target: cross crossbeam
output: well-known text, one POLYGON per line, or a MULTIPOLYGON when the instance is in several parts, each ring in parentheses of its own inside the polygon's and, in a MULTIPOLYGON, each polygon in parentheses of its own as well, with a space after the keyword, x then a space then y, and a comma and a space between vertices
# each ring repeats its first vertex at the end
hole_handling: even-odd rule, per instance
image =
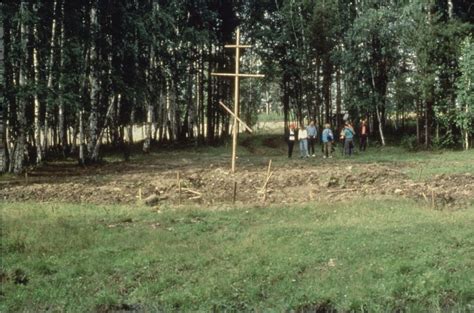
POLYGON ((212 76, 220 76, 235 77, 252 78, 262 78, 266 76, 262 74, 243 74, 225 73, 211 73, 212 76))

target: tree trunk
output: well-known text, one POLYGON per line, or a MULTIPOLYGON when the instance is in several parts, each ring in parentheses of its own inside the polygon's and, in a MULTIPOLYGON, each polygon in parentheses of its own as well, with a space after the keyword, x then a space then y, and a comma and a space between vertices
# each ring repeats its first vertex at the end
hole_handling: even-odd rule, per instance
POLYGON ((421 113, 420 100, 418 99, 414 101, 416 101, 416 130, 417 144, 420 145, 421 143, 421 113))
POLYGON ((46 152, 49 147, 49 123, 50 113, 52 102, 54 96, 53 89, 53 75, 54 55, 56 36, 56 23, 57 19, 56 15, 59 9, 57 0, 54 0, 53 7, 53 17, 51 29, 51 35, 49 51, 48 70, 47 88, 49 95, 48 104, 47 102, 45 113, 43 131, 43 160, 46 156, 46 152))
MULTIPOLYGON (((214 119, 214 115, 213 96, 212 98, 213 92, 213 79, 211 75, 212 69, 212 64, 210 58, 209 59, 208 63, 207 88, 207 119, 206 118, 207 126, 207 139, 208 143, 214 143, 214 124, 213 126, 214 119)), ((212 54, 211 48, 209 48, 209 53, 212 54)))
POLYGON ((425 148, 429 148, 431 146, 432 138, 432 133, 433 113, 433 101, 431 96, 429 96, 425 103, 425 148))
POLYGON ((94 147, 93 145, 92 151, 89 151, 90 155, 90 160, 94 161, 92 162, 97 162, 99 159, 100 146, 101 146, 103 136, 108 128, 108 124, 107 121, 109 120, 112 113, 113 106, 115 102, 115 95, 114 95, 109 99, 109 103, 106 114, 104 124, 97 137, 97 138, 96 142, 94 147))
POLYGON ((85 163, 85 155, 84 151, 85 147, 85 135, 83 121, 83 110, 80 110, 79 115, 79 163, 80 165, 84 165, 85 163))
POLYGON ((147 106, 147 118, 145 126, 145 139, 143 145, 143 150, 146 154, 150 152, 151 142, 152 131, 153 113, 153 107, 150 103, 147 106))
POLYGON ((342 127, 341 122, 341 110, 342 98, 341 79, 341 71, 339 67, 337 67, 336 70, 336 120, 336 128, 339 129, 342 127))
POLYGON ((133 137, 133 128, 135 124, 135 107, 136 101, 134 96, 133 106, 130 115, 130 123, 127 128, 127 140, 129 145, 132 145, 134 140, 133 137))
POLYGON ((90 93, 90 102, 91 108, 89 118, 89 137, 88 146, 89 160, 93 162, 98 161, 97 157, 99 156, 94 153, 98 142, 98 112, 100 87, 99 86, 99 75, 97 50, 96 33, 98 26, 97 10, 93 3, 90 16, 92 39, 91 37, 90 60, 90 69, 89 82, 91 90, 90 93))
MULTIPOLYGON (((16 174, 23 173, 26 149, 26 126, 27 128, 26 114, 27 96, 23 94, 18 96, 17 119, 17 135, 14 152, 12 159, 12 171, 16 174)), ((24 88, 26 84, 27 68, 26 70, 27 62, 27 37, 28 39, 27 29, 25 23, 20 19, 19 23, 21 24, 20 29, 20 36, 21 52, 25 54, 20 54, 19 69, 19 86, 20 90, 24 88)), ((26 3, 22 1, 20 5, 21 16, 24 17, 26 3)))
POLYGON ((385 139, 383 131, 383 125, 384 125, 381 112, 380 111, 378 101, 380 101, 379 97, 375 97, 379 94, 376 91, 376 86, 373 68, 371 66, 370 69, 372 84, 373 89, 372 90, 374 98, 374 104, 376 111, 376 116, 378 124, 378 128, 382 146, 385 146, 385 139))
POLYGON ((13 72, 10 55, 11 55, 11 17, 7 16, 3 16, 3 21, 0 22, 0 64, 5 65, 0 67, 0 80, 4 88, 0 89, 3 94, 0 95, 0 153, 0 173, 7 172, 9 167, 9 156, 8 135, 7 135, 9 127, 8 122, 8 117, 11 111, 11 106, 14 101, 11 90, 13 90, 13 72))
MULTIPOLYGON (((467 150, 470 148, 469 141, 469 129, 466 125, 463 130, 464 144, 464 149, 467 150)), ((469 115, 469 104, 470 103, 466 102, 465 107, 465 114, 467 118, 469 115)), ((468 83, 467 90, 470 90, 471 88, 471 80, 469 79, 468 83)))
POLYGON ((64 36, 65 38, 64 29, 64 1, 61 5, 61 16, 62 20, 60 32, 60 39, 59 43, 60 51, 60 63, 59 67, 60 71, 59 83, 58 100, 58 121, 59 139, 59 143, 61 147, 62 151, 63 157, 66 157, 67 153, 67 140, 66 135, 65 114, 65 110, 63 98, 64 89, 63 86, 64 59, 65 57, 64 55, 65 51, 64 47, 65 43, 64 36))
MULTIPOLYGON (((34 134, 36 146, 36 164, 41 164, 43 161, 43 151, 41 139, 41 118, 40 120, 41 109, 38 92, 39 94, 39 87, 38 87, 40 79, 38 65, 38 52, 36 48, 33 51, 33 61, 35 84, 37 90, 34 95, 34 134)), ((35 27, 35 36, 37 31, 35 27)))
POLYGON ((4 106, 0 107, 0 173, 2 173, 6 172, 7 168, 7 158, 6 139, 6 127, 5 118, 6 114, 4 112, 3 107, 4 106))
POLYGON ((376 104, 375 107, 376 107, 376 111, 378 122, 378 126, 381 142, 382 146, 384 146, 386 145, 385 140, 383 129, 383 125, 381 115, 378 104, 376 104))
POLYGON ((323 64, 323 93, 325 108, 325 120, 326 122, 331 124, 332 122, 332 118, 331 97, 332 65, 329 59, 329 56, 327 56, 324 61, 323 64))
POLYGON ((315 102, 316 107, 315 114, 318 120, 317 122, 320 127, 324 126, 323 125, 323 119, 321 107, 322 106, 322 102, 320 86, 321 85, 320 80, 320 74, 321 60, 319 56, 317 56, 316 59, 316 79, 315 77, 316 84, 315 89, 316 97, 315 102))

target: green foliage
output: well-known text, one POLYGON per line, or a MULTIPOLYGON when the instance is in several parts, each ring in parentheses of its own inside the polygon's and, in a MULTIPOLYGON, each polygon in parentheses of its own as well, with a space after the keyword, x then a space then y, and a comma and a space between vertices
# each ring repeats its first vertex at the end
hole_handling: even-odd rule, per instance
POLYGON ((466 37, 462 44, 461 51, 460 67, 461 75, 457 82, 457 92, 459 103, 458 111, 456 120, 456 124, 462 129, 470 133, 474 133, 474 60, 474 42, 472 37, 466 37))
POLYGON ((410 151, 415 151, 419 148, 418 146, 417 137, 414 135, 405 135, 401 140, 400 145, 406 149, 410 151))

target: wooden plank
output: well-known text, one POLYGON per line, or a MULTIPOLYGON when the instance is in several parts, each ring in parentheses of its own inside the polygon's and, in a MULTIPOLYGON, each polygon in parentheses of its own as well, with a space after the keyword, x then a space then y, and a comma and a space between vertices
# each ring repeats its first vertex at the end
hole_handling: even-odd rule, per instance
POLYGON ((230 114, 241 123, 244 127, 246 129, 250 132, 253 133, 252 129, 244 122, 239 118, 236 116, 234 114, 228 107, 223 104, 223 102, 219 101, 219 104, 230 114))

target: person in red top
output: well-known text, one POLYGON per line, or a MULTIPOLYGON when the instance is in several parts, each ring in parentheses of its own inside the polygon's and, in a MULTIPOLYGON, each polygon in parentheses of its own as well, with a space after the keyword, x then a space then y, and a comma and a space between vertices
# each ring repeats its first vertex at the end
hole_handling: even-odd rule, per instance
POLYGON ((359 146, 360 151, 365 151, 367 146, 367 140, 369 132, 369 131, 366 119, 365 119, 361 121, 360 132, 360 148, 359 146))

